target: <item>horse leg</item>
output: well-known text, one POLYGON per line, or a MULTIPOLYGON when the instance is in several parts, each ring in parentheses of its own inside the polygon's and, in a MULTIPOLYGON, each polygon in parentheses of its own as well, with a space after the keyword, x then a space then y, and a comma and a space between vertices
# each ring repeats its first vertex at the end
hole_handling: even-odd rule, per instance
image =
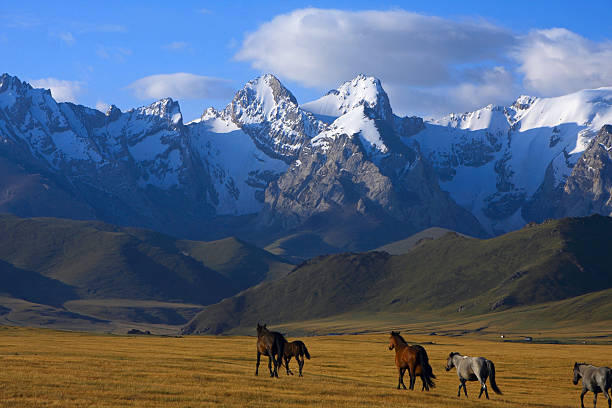
POLYGON ((594 391, 593 407, 596 408, 597 398, 597 394, 599 393, 595 392, 594 391))
POLYGON ((256 369, 255 375, 257 376, 258 374, 258 370, 260 363, 260 358, 261 354, 258 350, 257 352, 257 356, 256 369))
POLYGON ((299 373, 299 377, 303 377, 302 372, 303 367, 305 362, 304 357, 303 355, 300 360, 296 357, 297 361, 298 359, 299 373))
POLYGON ((422 366, 421 370, 421 374, 420 376, 422 383, 422 389, 421 391, 425 390, 429 391, 429 386, 427 383, 424 372, 424 368, 422 366))
POLYGON ((412 371, 411 369, 410 372, 410 384, 409 388, 410 390, 414 390, 414 388, 416 381, 416 367, 413 367, 412 371))
POLYGON ((612 399, 608 393, 609 389, 604 389, 603 391, 608 403, 608 408, 612 408, 612 399))
POLYGON ((584 387, 580 395, 581 404, 581 408, 584 408, 584 401, 583 403, 584 396, 587 392, 587 389, 585 388, 584 387))
POLYGON ((465 396, 466 398, 468 397, 466 385, 466 380, 463 380, 462 383, 464 391, 465 396))
POLYGON ((286 366, 287 375, 293 375, 292 371, 289 369, 289 365, 291 358, 292 357, 284 357, 285 366, 286 366))
MULTIPOLYGON (((268 354, 268 369, 270 372, 270 377, 274 377, 274 370, 272 370, 272 366, 274 358, 274 357, 270 351, 268 354)), ((276 365, 274 366, 276 369, 276 365)), ((277 363, 273 363, 275 364, 277 363)))
MULTIPOLYGON (((401 368, 398 368, 398 382, 397 389, 399 390, 403 382, 403 377, 405 369, 401 368)), ((405 390, 405 385, 404 388, 405 390)))
POLYGON ((460 397, 461 387, 462 389, 463 384, 461 381, 460 384, 458 388, 457 398, 458 397, 460 397))

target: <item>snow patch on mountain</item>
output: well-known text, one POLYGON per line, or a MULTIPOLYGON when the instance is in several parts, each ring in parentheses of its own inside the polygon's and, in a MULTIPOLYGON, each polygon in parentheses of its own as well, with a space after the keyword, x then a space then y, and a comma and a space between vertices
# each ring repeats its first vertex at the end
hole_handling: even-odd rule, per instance
POLYGON ((438 171, 442 186, 461 205, 470 210, 491 233, 523 227, 524 221, 516 211, 537 192, 544 180, 547 169, 551 164, 555 183, 562 184, 571 173, 572 168, 598 131, 605 123, 612 123, 612 88, 601 88, 593 90, 585 90, 555 98, 540 98, 521 96, 511 106, 503 107, 491 105, 473 112, 449 115, 443 118, 426 122, 425 130, 410 138, 403 138, 409 146, 417 143, 438 171))
POLYGON ((338 118, 330 125, 329 129, 316 136, 311 142, 313 146, 318 147, 325 151, 329 148, 329 144, 333 142, 339 135, 359 136, 362 143, 370 153, 379 152, 384 154, 388 152, 388 147, 385 145, 373 120, 366 115, 363 104, 356 107, 338 118))
POLYGON ((206 158, 218 197, 216 208, 217 214, 228 214, 237 215, 257 212, 262 208, 264 191, 270 181, 276 178, 289 167, 284 161, 270 157, 258 149, 251 137, 239 128, 236 124, 209 111, 207 116, 198 122, 190 125, 189 133, 193 144, 198 150, 201 156, 206 158))

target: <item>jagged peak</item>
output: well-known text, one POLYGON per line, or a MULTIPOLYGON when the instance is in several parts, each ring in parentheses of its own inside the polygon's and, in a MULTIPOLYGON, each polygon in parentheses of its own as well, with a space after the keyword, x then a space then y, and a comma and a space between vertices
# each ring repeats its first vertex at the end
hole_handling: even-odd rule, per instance
POLYGON ((177 124, 182 123, 182 116, 179 103, 171 98, 164 98, 155 102, 148 106, 137 108, 136 112, 143 115, 152 115, 156 116, 170 120, 173 124, 177 124))
POLYGON ((511 106, 516 109, 519 110, 524 110, 529 108, 538 98, 534 96, 524 95, 520 95, 513 103, 511 106))
POLYGON ((105 114, 108 118, 112 121, 116 120, 121 114, 122 113, 121 111, 116 105, 112 104, 107 110, 105 114))
POLYGON ((33 89, 33 88, 28 82, 22 81, 17 77, 11 75, 7 73, 3 73, 0 77, 0 92, 5 92, 3 91, 12 90, 17 91, 21 90, 25 91, 33 89))
POLYGON ((356 107, 363 106, 373 112, 375 119, 392 119, 393 113, 389 101, 388 96, 384 90, 379 79, 375 77, 361 74, 349 81, 345 82, 336 89, 329 91, 326 95, 319 99, 302 105, 304 109, 318 115, 337 117, 345 114, 356 107))
POLYGON ((244 102, 251 103, 256 100, 266 103, 272 103, 277 104, 284 100, 288 100, 297 106, 297 101, 293 94, 282 84, 278 78, 271 74, 265 74, 254 79, 246 83, 242 90, 238 91, 234 98, 234 102, 242 100, 244 102))

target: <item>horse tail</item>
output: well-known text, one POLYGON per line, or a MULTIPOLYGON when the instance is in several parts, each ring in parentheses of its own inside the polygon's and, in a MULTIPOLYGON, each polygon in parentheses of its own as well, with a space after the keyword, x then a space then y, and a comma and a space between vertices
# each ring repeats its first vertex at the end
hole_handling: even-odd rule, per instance
POLYGON ((501 390, 498 387, 496 383, 495 376, 495 367, 493 362, 489 360, 487 360, 487 365, 489 370, 490 376, 490 383, 491 387, 496 394, 502 394, 501 390))
POLYGON ((307 359, 310 359, 311 357, 309 352, 306 346, 303 342, 299 342, 302 344, 300 344, 302 351, 307 359))
POLYGON ((429 362, 428 356, 425 350, 422 346, 417 346, 418 351, 417 355, 427 384, 430 388, 434 388, 435 386, 433 379, 437 378, 436 377, 433 372, 433 370, 429 362))

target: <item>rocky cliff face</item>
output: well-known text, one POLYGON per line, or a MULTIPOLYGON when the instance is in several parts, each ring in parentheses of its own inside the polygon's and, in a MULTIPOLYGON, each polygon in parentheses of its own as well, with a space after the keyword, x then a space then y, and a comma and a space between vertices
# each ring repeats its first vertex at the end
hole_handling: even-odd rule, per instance
POLYGON ((612 125, 605 125, 599 132, 582 155, 574 167, 565 184, 556 213, 559 216, 582 216, 594 213, 606 215, 612 215, 612 125))
POLYGON ((290 91, 285 88, 275 76, 267 74, 247 83, 242 90, 238 91, 232 101, 223 112, 223 116, 229 119, 251 137, 259 148, 271 156, 289 162, 297 157, 302 146, 323 129, 324 125, 310 114, 299 107, 297 101, 290 91))
POLYGON ((321 103, 309 103, 306 107, 320 116, 330 117, 334 114, 341 114, 302 149, 298 158, 281 177, 266 189, 266 205, 262 217, 266 223, 274 224, 288 230, 304 227, 319 228, 323 225, 340 230, 348 228, 346 224, 361 224, 361 236, 343 242, 336 240, 334 244, 347 249, 363 249, 368 241, 371 245, 392 237, 405 236, 433 225, 443 226, 471 234, 482 235, 482 230, 473 216, 453 202, 449 195, 440 189, 435 174, 423 160, 417 149, 403 144, 400 137, 409 137, 423 128, 420 118, 399 118, 393 115, 387 96, 377 79, 359 77, 326 95, 321 103), (323 105, 328 110, 316 109, 323 105))

